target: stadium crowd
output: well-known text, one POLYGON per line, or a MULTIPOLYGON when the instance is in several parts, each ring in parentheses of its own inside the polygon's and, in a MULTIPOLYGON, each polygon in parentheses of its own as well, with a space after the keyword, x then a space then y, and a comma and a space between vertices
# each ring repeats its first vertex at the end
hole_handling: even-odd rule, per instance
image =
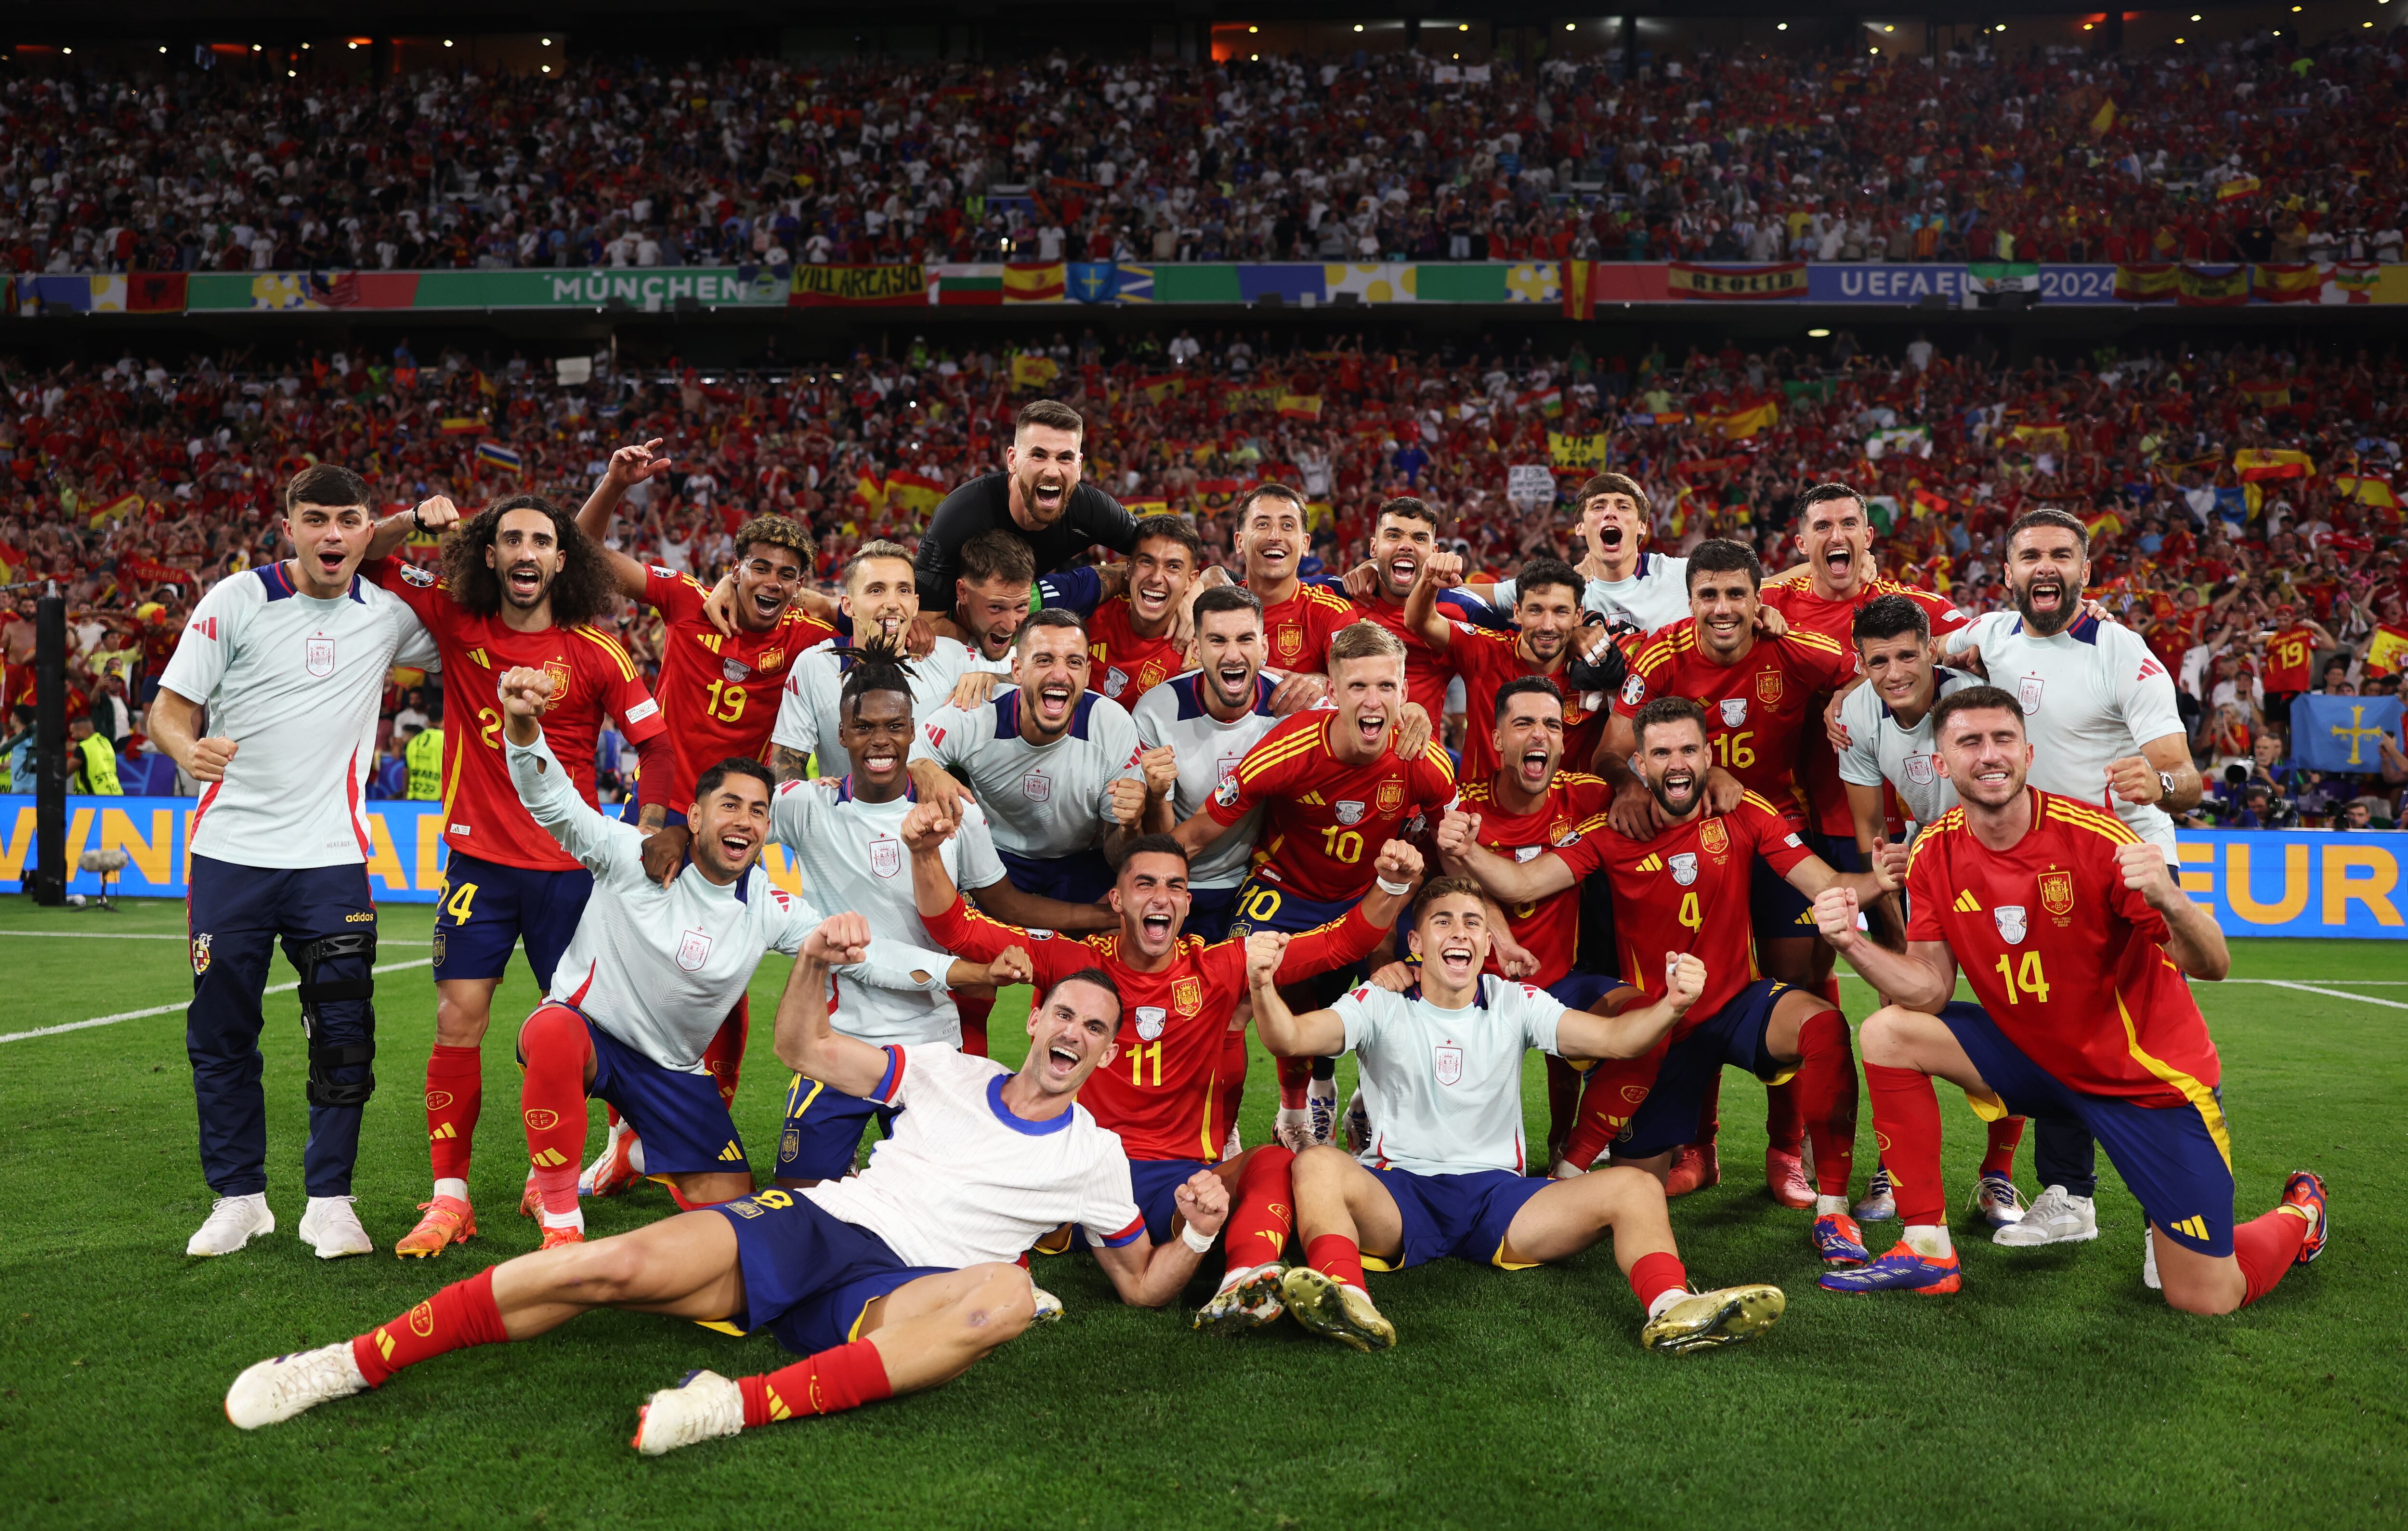
MULTIPOLYGON (((1862 487, 1880 529, 1884 571, 1980 612, 2005 606, 1997 537, 2016 513, 2042 504, 2071 507, 2094 528, 2094 595, 2140 631, 2178 680, 2197 758, 2212 776, 2239 772, 2201 812, 2233 823, 2342 822, 2400 823, 2407 766, 2386 741, 2385 775, 2327 780, 2289 767, 2281 726, 2289 691, 2395 688, 2408 637, 2408 579, 2391 477, 2401 453, 2397 357, 2250 349, 2007 364, 1916 341, 1894 358, 1870 357, 1843 330, 1824 355, 1788 350, 1570 354, 1281 350, 1271 336, 1182 332, 1112 356, 1090 335, 1012 356, 928 348, 794 373, 609 372, 573 388, 521 360, 322 354, 281 369, 229 370, 203 357, 178 371, 138 362, 5 378, 13 404, 0 422, 0 580, 16 599, 6 639, 10 712, 30 699, 33 594, 55 579, 75 610, 72 667, 98 737, 132 746, 121 764, 141 768, 140 716, 193 601, 226 573, 282 556, 272 509, 277 487, 314 459, 360 465, 393 510, 441 493, 470 506, 523 486, 577 504, 616 444, 662 437, 674 470, 633 491, 619 524, 625 547, 643 560, 710 580, 731 563, 730 533, 754 511, 781 510, 812 529, 824 585, 865 539, 912 541, 938 496, 998 460, 1032 377, 1089 420, 1087 477, 1133 508, 1191 515, 1211 556, 1235 570, 1227 506, 1253 482, 1296 483, 1314 504, 1312 574, 1338 575, 1365 559, 1373 508, 1398 493, 1428 497, 1475 578, 1507 578, 1534 556, 1580 556, 1574 519, 1562 505, 1508 498, 1509 467, 1553 465, 1558 501, 1599 464, 1629 472, 1649 489, 1658 546, 1677 553, 1716 535, 1750 540, 1773 569, 1798 562, 1790 510, 1799 489, 1836 477, 1862 487), (2315 674, 2272 673, 2269 638, 2310 627, 2315 674)), ((406 792, 408 739, 436 709, 396 689, 384 792, 406 792)), ((657 662, 658 617, 622 602, 618 634, 641 662, 657 662)))
POLYGON ((2401 127, 2391 104, 2408 68, 2389 32, 2310 46, 2271 32, 2245 41, 2109 58, 2069 49, 1921 58, 1651 56, 1627 77, 1618 60, 1462 65, 1422 52, 1210 62, 1053 57, 1023 65, 592 58, 546 74, 423 72, 380 84, 234 66, 122 77, 23 70, 0 86, 0 253, 20 272, 1005 261, 1668 260, 2398 261, 2401 248, 2401 127))

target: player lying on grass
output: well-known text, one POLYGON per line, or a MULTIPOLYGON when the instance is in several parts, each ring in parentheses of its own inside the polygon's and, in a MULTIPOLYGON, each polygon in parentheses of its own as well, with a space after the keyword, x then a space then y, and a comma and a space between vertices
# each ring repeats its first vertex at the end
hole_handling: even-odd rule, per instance
POLYGON ((1529 1177, 1522 1123, 1521 1070, 1526 1048, 1572 1058, 1636 1057, 1655 1048, 1706 987, 1707 972, 1696 956, 1665 952, 1666 993, 1651 1003, 1629 986, 1607 994, 1608 1015, 1570 1010, 1538 988, 1483 974, 1490 938, 1481 890, 1466 878, 1438 878, 1423 887, 1407 942, 1421 963, 1420 984, 1401 994, 1369 984, 1345 994, 1332 1008, 1296 1016, 1281 996, 1277 975, 1289 937, 1270 932, 1248 937, 1248 973, 1258 1031, 1275 1056, 1323 1056, 1355 1050, 1369 1120, 1369 1144, 1357 1160, 1331 1144, 1307 1148, 1294 1162, 1297 1223, 1308 1263, 1283 1277, 1284 1306, 1307 1328, 1366 1352, 1393 1346, 1397 1332, 1369 1300, 1363 1274, 1452 1257, 1514 1269, 1566 1259, 1612 1233, 1615 1258, 1647 1315, 1641 1343, 1672 1352, 1741 1341, 1761 1333, 1779 1318, 1785 1301, 1778 1288, 1758 1284, 1692 1295, 1674 1248, 1661 1180, 1641 1169, 1615 1166, 1566 1181, 1529 1177))
POLYGON ((1905 1229, 1901 1242, 1879 1260, 1820 1279, 1830 1291, 1956 1292, 1963 1279, 1944 1220, 1935 1077, 1961 1087, 1985 1120, 2011 1114, 2079 1121, 2103 1146, 2150 1220, 2144 1238, 2169 1305, 2187 1312, 2227 1313, 2271 1292, 2291 1266, 2316 1259, 2327 1242, 2325 1185, 2312 1171, 2294 1172, 2276 1209, 2236 1229, 2229 1134, 2216 1094, 2221 1064, 2184 976, 2219 981, 2230 966, 2225 938, 2209 912, 2174 885, 2162 854, 2108 811, 2028 786, 2032 752, 2016 696, 1982 685, 1948 694, 1932 708, 1934 742, 1962 804, 1923 832, 1908 868, 1908 951, 1892 953, 1858 931, 1856 891, 1838 885, 1818 894, 1814 909, 1823 936, 1892 1002, 1865 1021, 1861 1041, 1875 1125, 1905 1229), (1980 1003, 1951 1003, 1960 965, 1980 1003))
MULTIPOLYGON (((779 1008, 775 1046, 787 1065, 843 1091, 909 1107, 861 1175, 798 1192, 772 1188, 738 1202, 673 1217, 625 1235, 523 1255, 454 1285, 352 1340, 254 1365, 236 1379, 224 1402, 229 1420, 249 1430, 383 1383, 396 1371, 454 1349, 532 1338, 595 1308, 618 1308, 768 1331, 803 1359, 776 1372, 732 1380, 703 1370, 652 1396, 640 1413, 634 1446, 648 1455, 802 1414, 827 1413, 945 1382, 1024 1330, 1037 1314, 1028 1274, 1015 1262, 1045 1232, 1068 1221, 1083 1225, 1122 1299, 1140 1307, 1168 1304, 1192 1277, 1201 1255, 1184 1239, 1156 1246, 1146 1237, 1119 1141, 1074 1101, 1080 1087, 1115 1057, 1122 1000, 1106 975, 1089 969, 1053 984, 1029 1009, 1027 1059, 1018 1071, 940 1046, 875 1047, 832 1031, 824 998, 831 966, 861 960, 868 933, 857 914, 827 920, 806 940, 779 1008)), ((1201 1235, 1218 1231, 1228 1202, 1218 1180, 1199 1172, 1180 1191, 1180 1215, 1201 1235)), ((995 980, 1026 981, 1025 954, 1015 954, 995 980)))

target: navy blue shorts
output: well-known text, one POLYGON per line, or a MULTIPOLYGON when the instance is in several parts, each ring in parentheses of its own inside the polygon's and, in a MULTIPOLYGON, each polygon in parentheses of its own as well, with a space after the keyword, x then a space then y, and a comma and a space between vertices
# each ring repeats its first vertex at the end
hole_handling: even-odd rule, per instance
POLYGON ((614 1105, 643 1140, 647 1174, 750 1171, 739 1135, 712 1076, 668 1069, 611 1035, 578 1011, 570 1010, 583 1020, 595 1052, 595 1073, 587 1094, 614 1105))
POLYGON ((582 867, 561 870, 540 870, 503 866, 453 851, 450 853, 432 940, 433 973, 436 980, 499 979, 504 975, 513 945, 523 939, 527 960, 539 988, 549 990, 559 960, 572 937, 593 887, 592 873, 582 867))
POLYGON ((1756 980, 1712 1017, 1667 1049, 1653 1082, 1612 1150, 1616 1159, 1645 1159, 1696 1140, 1698 1116, 1707 1091, 1727 1064, 1742 1067, 1768 1082, 1778 1082, 1792 1070, 1770 1055, 1765 1040, 1775 1003, 1791 986, 1773 980, 1756 980))
POLYGON ((1628 986, 1624 980, 1614 974, 1573 971, 1547 987, 1549 994, 1568 1009, 1603 1014, 1598 1007, 1605 996, 1615 989, 1628 986))
POLYGON ((746 1308, 727 1321, 746 1332, 767 1330, 791 1352, 808 1355, 853 1341, 868 1304, 923 1276, 945 1273, 948 1267, 908 1266, 877 1234, 837 1218, 799 1193, 774 1188, 710 1209, 728 1218, 737 1238, 746 1308))
POLYGON ((1191 909, 1182 933, 1198 937, 1209 943, 1227 938, 1236 910, 1239 888, 1191 889, 1191 909))
POLYGON ((1365 1250, 1362 1257, 1366 1269, 1398 1270, 1448 1257, 1509 1268, 1526 1268, 1528 1263, 1507 1263, 1503 1258, 1506 1232, 1525 1203, 1553 1181, 1501 1169, 1431 1176, 1388 1167, 1371 1171, 1398 1206, 1403 1227, 1402 1248, 1395 1257, 1379 1257, 1365 1250))
MULTIPOLYGON (((1237 891, 1226 935, 1240 940, 1255 932, 1299 934, 1340 919, 1361 900, 1323 902, 1301 898, 1272 883, 1250 878, 1237 891)), ((1359 962, 1349 966, 1320 974, 1290 987, 1310 995, 1316 1008, 1332 1003, 1351 987, 1368 968, 1368 963, 1359 962)))
MULTIPOLYGON (((2184 1247, 2214 1258, 2233 1253, 2233 1182, 2227 1128, 2216 1090, 2183 1107, 2153 1107, 2073 1090, 2036 1064, 2001 1032, 1979 1005, 1962 1002, 1944 1005, 1939 1015, 2005 1109, 2005 1114, 2078 1122, 2096 1138, 2151 1222, 2184 1247)), ((1989 1116, 1995 1109, 1976 1101, 1977 1113, 1989 1116)))
MULTIPOLYGON (((624 803, 621 822, 633 825, 640 823, 641 806, 638 798, 631 797, 624 803)), ((667 809, 665 814, 664 826, 687 826, 687 817, 682 810, 667 809)))
POLYGON ((1175 1192, 1198 1171, 1214 1167, 1203 1160, 1129 1160, 1130 1164, 1134 1198, 1143 1218, 1148 1234, 1156 1245, 1168 1243, 1176 1212, 1175 1192))
MULTIPOLYGON (((1772 870, 1770 866, 1759 857, 1754 865, 1751 882, 1751 921, 1758 939, 1816 935, 1812 898, 1772 870)), ((1836 837, 1807 830, 1801 837, 1811 851, 1836 870, 1849 873, 1867 869, 1852 836, 1836 837)))
POLYGON ((1022 856, 997 848, 996 852, 1013 886, 1023 892, 1072 903, 1089 904, 1100 902, 1114 883, 1114 871, 1100 851, 1090 849, 1059 858, 1034 858, 1022 856))
POLYGON ((848 1095, 796 1073, 789 1088, 775 1171, 777 1180, 837 1180, 853 1171, 865 1124, 874 1117, 883 1137, 892 1137, 893 1123, 902 1109, 848 1095))

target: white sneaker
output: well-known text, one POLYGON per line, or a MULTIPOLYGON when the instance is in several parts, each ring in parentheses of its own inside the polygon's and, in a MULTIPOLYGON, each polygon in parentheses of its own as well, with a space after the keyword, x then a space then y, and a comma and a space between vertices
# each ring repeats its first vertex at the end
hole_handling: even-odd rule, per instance
POLYGON ((1338 1107, 1334 1079, 1324 1080, 1316 1077, 1308 1083, 1306 1109, 1310 1119, 1311 1138, 1314 1144, 1326 1145, 1334 1142, 1338 1124, 1338 1107))
POLYGON ((351 1339, 346 1339, 316 1350, 276 1357, 253 1365, 239 1375, 225 1395, 224 1410, 231 1423, 246 1431, 287 1420, 321 1403, 367 1391, 368 1384, 356 1365, 351 1339))
POLYGON ((2142 1278, 2145 1288, 2155 1291, 2162 1291, 2162 1283, 2158 1269, 2154 1242, 2154 1230, 2144 1224, 2143 1234, 2144 1259, 2142 1278))
POLYGON ((1064 1314, 1064 1305, 1059 1297, 1046 1290, 1032 1283, 1031 1289, 1033 1311, 1030 1323, 1034 1324, 1058 1321, 1064 1314))
POLYGON ((2029 1205, 2021 1220, 1999 1228, 1993 1235, 1994 1243, 2011 1247, 2036 1247, 2063 1242, 2095 1240, 2098 1233, 2093 1198, 2069 1195, 2062 1185, 2050 1185, 2029 1205))
POLYGON ((1345 1146, 1349 1153, 1358 1155, 1369 1146, 1370 1132, 1367 1109, 1358 1088, 1350 1098, 1342 1117, 1345 1146))
POLYGON ((1307 1109, 1281 1107, 1276 1112, 1274 1125, 1274 1138, 1279 1144, 1297 1152, 1312 1145, 1311 1114, 1307 1109))
POLYGON ((331 1259, 375 1252, 376 1246, 357 1218, 351 1195, 310 1198, 297 1230, 299 1238, 312 1244, 320 1259, 331 1259))
POLYGON ((654 1392, 639 1411, 638 1427, 631 1444, 642 1454, 658 1456, 683 1446, 738 1434, 743 1429, 743 1398, 738 1382, 708 1370, 695 1370, 675 1387, 654 1392))
POLYGON ((275 1232, 276 1222, 264 1193, 215 1198, 210 1215, 190 1239, 185 1252, 188 1256, 204 1257, 231 1253, 243 1248, 252 1238, 275 1232))

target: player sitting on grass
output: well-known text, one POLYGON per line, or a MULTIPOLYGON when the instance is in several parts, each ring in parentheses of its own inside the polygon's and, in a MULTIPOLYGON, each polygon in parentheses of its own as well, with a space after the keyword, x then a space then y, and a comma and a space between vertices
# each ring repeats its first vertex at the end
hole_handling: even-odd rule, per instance
POLYGON ((1481 890, 1466 878, 1438 878, 1422 889, 1408 943, 1422 964, 1420 985, 1400 994, 1372 984, 1352 990, 1332 1008, 1296 1016, 1281 997, 1277 973, 1289 937, 1270 932, 1248 937, 1247 961, 1257 1030, 1275 1056, 1324 1056, 1356 1051, 1371 1137, 1359 1160, 1330 1145, 1309 1147, 1294 1162, 1297 1224, 1308 1262, 1283 1278, 1285 1308, 1309 1329, 1364 1351, 1389 1348, 1397 1336, 1365 1291, 1365 1266, 1391 1271, 1449 1256, 1515 1269, 1565 1259, 1612 1233, 1615 1258, 1647 1315, 1641 1344, 1671 1352, 1745 1340, 1771 1326, 1784 1307, 1779 1288, 1756 1284, 1692 1295, 1674 1248, 1661 1180, 1643 1170, 1615 1166, 1569 1181, 1530 1177, 1522 1128, 1521 1070, 1526 1048, 1574 1058, 1637 1057, 1658 1044, 1705 987, 1707 972, 1696 956, 1666 952, 1667 994, 1651 1004, 1630 987, 1615 989, 1601 1002, 1621 1014, 1571 1011, 1537 988, 1482 974, 1491 940, 1481 890))
POLYGON ((2149 1220, 2144 1247, 2170 1307, 2195 1313, 2227 1313, 2271 1292, 2292 1266, 2315 1260, 2327 1243, 2325 1185, 2313 1171, 2294 1172, 2276 1209, 2236 1229, 2229 1133, 2216 1094, 2221 1064, 2184 976, 2220 981, 2230 966, 2226 939, 2209 911, 2174 885, 2162 854, 2110 811, 2028 786, 2032 752, 2017 696, 1983 685, 1955 692, 1932 708, 1934 742, 1962 804, 1924 831, 1909 865, 1907 952, 1892 953, 1858 931, 1856 890, 1837 885, 1817 894, 1814 909, 1822 935, 1892 1002, 1864 1023, 1861 1041, 1874 1121, 1904 1226, 1902 1241, 1880 1260, 1820 1278, 1830 1291, 1956 1292, 1963 1279, 1943 1217, 1936 1076, 1962 1088, 1985 1120, 2012 1114, 2078 1121, 2104 1146, 2149 1220), (1951 1003, 1960 962, 1979 1004, 1951 1003))
MULTIPOLYGON (((534 1337, 596 1307, 619 1308, 769 1331, 804 1360, 766 1374, 732 1380, 703 1370, 650 1397, 632 1443, 647 1455, 803 1414, 831 1412, 947 1381, 1026 1327, 1036 1312, 1028 1274, 1015 1262, 1045 1232, 1068 1221, 1082 1224, 1123 1300, 1144 1307, 1168 1303, 1192 1277, 1201 1256, 1183 1239, 1155 1247, 1146 1236, 1119 1140, 1074 1101, 1080 1087, 1115 1057, 1122 1000, 1106 976, 1087 970, 1054 984, 1030 1009, 1028 1055, 1019 1071, 941 1046, 873 1046, 832 1031, 824 1000, 830 965, 862 960, 867 923, 847 913, 826 921, 805 941, 777 1013, 776 1050, 784 1063, 838 1090, 909 1108, 861 1175, 798 1192, 771 1188, 741 1201, 670 1218, 622 1236, 523 1255, 454 1285, 356 1338, 253 1365, 236 1381, 224 1402, 229 1420, 249 1430, 381 1384, 397 1370, 455 1349, 534 1337)), ((1179 1193, 1179 1215, 1202 1235, 1217 1232, 1227 1207, 1220 1180, 1200 1171, 1179 1193)), ((1026 981, 1025 952, 990 975, 997 982, 1026 981)))

